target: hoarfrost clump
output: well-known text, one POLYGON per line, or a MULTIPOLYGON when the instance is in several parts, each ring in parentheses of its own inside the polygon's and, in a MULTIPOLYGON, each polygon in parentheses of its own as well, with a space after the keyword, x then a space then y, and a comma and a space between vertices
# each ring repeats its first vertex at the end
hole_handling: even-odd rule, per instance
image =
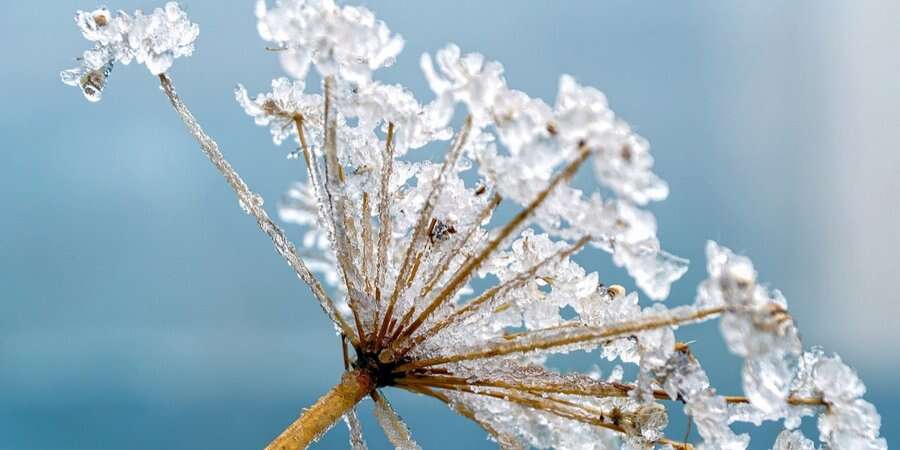
POLYGON ((802 369, 792 387, 798 391, 822 398, 829 406, 828 413, 819 415, 818 426, 821 440, 833 448, 872 449, 887 449, 887 442, 879 437, 881 420, 873 405, 861 398, 865 392, 866 388, 853 369, 843 363, 838 355, 827 356, 818 348, 802 355, 802 369))
MULTIPOLYGON (((269 126, 275 144, 281 144, 285 139, 295 135, 293 130, 295 116, 299 115, 303 117, 305 121, 313 125, 312 130, 320 130, 323 122, 322 111, 322 96, 317 94, 306 94, 305 89, 305 83, 301 80, 291 80, 281 77, 273 80, 271 85, 272 89, 271 93, 261 94, 251 99, 242 84, 235 89, 235 96, 237 101, 244 109, 247 114, 254 118, 256 125, 269 126)), ((311 144, 320 146, 323 141, 322 133, 314 134, 310 133, 311 144)))
POLYGON ((162 8, 156 8, 149 16, 138 10, 131 15, 119 10, 115 15, 103 7, 90 12, 80 11, 76 13, 75 20, 85 39, 94 43, 94 48, 84 51, 79 67, 61 72, 61 79, 66 84, 80 87, 88 100, 95 102, 101 99, 102 93, 114 64, 119 63, 127 65, 133 60, 145 65, 155 75, 162 74, 170 68, 175 58, 192 55, 194 48, 194 43, 199 33, 198 25, 190 21, 177 2, 169 2, 162 8))
POLYGON ((417 449, 412 433, 385 397, 386 388, 400 388, 435 399, 479 425, 503 448, 690 449, 694 445, 665 437, 669 410, 681 404, 701 435, 700 449, 747 449, 751 436, 732 431, 734 422, 784 421, 774 449, 812 449, 815 445, 796 430, 804 416, 816 415, 823 448, 886 449, 877 412, 862 396, 866 390, 852 369, 818 349, 804 352, 784 295, 761 284, 750 260, 712 242, 707 244, 707 279, 699 286, 695 304, 670 308, 660 302, 645 302, 578 264, 572 257, 589 245, 606 251, 652 300, 664 300, 688 262, 663 251, 649 203, 666 199, 669 187, 654 171, 648 143, 611 110, 603 93, 563 75, 553 106, 508 86, 501 63, 451 45, 420 61, 435 98, 423 102, 402 86, 382 84, 373 72, 392 63, 404 41, 364 7, 339 6, 328 0, 281 0, 270 9, 263 0, 256 5, 261 37, 273 43, 290 78, 275 78, 270 92, 252 96, 239 84, 234 98, 256 124, 268 128, 276 145, 290 140, 297 145, 288 157, 303 160, 307 179, 292 185, 277 209, 282 220, 305 228, 301 252, 291 242, 184 104, 166 72, 175 57, 191 54, 198 29, 174 2, 150 14, 112 15, 104 9, 75 16, 85 38, 95 43, 78 68, 62 73, 65 83, 81 86, 89 100, 97 101, 113 64, 137 59, 157 75, 175 110, 213 164, 297 276, 307 284, 345 344, 345 372, 340 382, 271 443, 269 448, 305 448, 343 416, 350 430, 351 448, 367 449, 355 407, 367 395, 374 400, 377 420, 395 448, 417 449), (727 348, 743 358, 743 395, 723 395, 714 388, 690 346, 676 340, 676 329, 718 317, 727 348), (552 355, 594 350, 604 359, 638 366, 637 379, 626 382, 620 365, 608 376, 555 371, 547 362, 552 355), (567 183, 585 163, 593 166, 596 185, 579 189, 567 183), (427 161, 409 153, 429 145, 447 146, 442 162, 427 161), (519 209, 509 221, 494 220, 494 210, 505 201, 519 209), (306 77, 311 63, 322 76, 321 90, 309 88, 306 77), (460 125, 451 120, 460 104, 467 114, 460 125), (475 276, 493 283, 488 289, 474 289, 475 276), (323 276, 329 291, 313 273, 323 276))
POLYGON ((372 12, 363 7, 337 6, 333 0, 278 0, 274 9, 268 9, 265 0, 257 0, 256 15, 259 20, 258 30, 262 38, 282 46, 281 62, 287 72, 297 78, 304 78, 311 63, 324 75, 338 75, 348 81, 363 83, 369 81, 372 70, 391 65, 403 47, 403 39, 397 35, 393 35, 383 21, 377 20, 372 12))
POLYGON ((744 389, 754 407, 769 413, 785 408, 785 401, 790 388, 794 367, 801 351, 801 345, 797 331, 787 312, 786 300, 779 291, 771 291, 756 282, 757 274, 748 258, 737 255, 713 242, 708 242, 707 253, 709 278, 702 283, 698 290, 698 304, 704 306, 723 306, 727 309, 720 323, 723 336, 731 351, 745 359, 742 376, 744 389))

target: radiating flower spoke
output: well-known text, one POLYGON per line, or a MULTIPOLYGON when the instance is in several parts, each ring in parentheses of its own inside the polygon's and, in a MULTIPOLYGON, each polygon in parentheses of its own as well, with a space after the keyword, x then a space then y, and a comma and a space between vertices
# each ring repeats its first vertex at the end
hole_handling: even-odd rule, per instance
POLYGON ((351 450, 368 450, 368 447, 365 441, 363 434, 362 426, 360 422, 355 408, 354 408, 344 415, 344 420, 348 427, 350 444, 351 450))
POLYGON ((396 449, 401 450, 420 450, 418 444, 413 440, 408 427, 392 407, 383 394, 376 391, 373 396, 375 403, 375 415, 387 438, 396 449))

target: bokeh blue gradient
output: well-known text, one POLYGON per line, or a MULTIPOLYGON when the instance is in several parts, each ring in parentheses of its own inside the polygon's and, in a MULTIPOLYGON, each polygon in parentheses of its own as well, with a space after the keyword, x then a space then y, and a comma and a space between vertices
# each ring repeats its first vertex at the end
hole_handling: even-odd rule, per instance
MULTIPOLYGON (((0 175, 0 449, 259 449, 338 379, 341 369, 340 343, 308 292, 272 249, 174 115, 155 78, 140 66, 116 67, 101 103, 90 104, 57 77, 87 46, 71 19, 75 9, 95 9, 95 1, 5 2, 0 37, 3 58, 0 175)), ((692 270, 673 289, 670 303, 693 302, 696 284, 704 277, 703 243, 712 238, 753 258, 763 278, 784 291, 807 344, 823 344, 857 368, 883 418, 882 434, 892 443, 900 439, 898 298, 893 287, 898 279, 896 215, 900 92, 898 8, 886 2, 671 2, 627 1, 527 2, 509 1, 397 2, 361 1, 407 39, 405 50, 394 66, 379 73, 385 81, 407 84, 423 101, 432 97, 418 68, 418 56, 451 42, 503 62, 510 85, 552 103, 561 72, 605 91, 613 108, 653 144, 657 172, 671 183, 671 199, 655 206, 662 241, 669 251, 693 260, 692 270)), ((252 92, 264 91, 281 70, 256 33, 251 1, 183 0, 183 6, 202 29, 194 57, 177 60, 171 74, 182 96, 234 165, 273 211, 280 194, 303 173, 302 162, 285 159, 289 147, 274 148, 266 130, 253 125, 233 100, 232 89, 240 81, 252 92)), ((424 449, 493 448, 480 429, 431 400, 389 390, 388 394, 424 449)), ((722 392, 739 392, 739 360, 726 352, 714 322, 684 332, 722 392)), ((579 260, 601 270, 601 280, 631 285, 597 252, 579 260)), ((361 416, 373 449, 389 448, 364 405, 361 416)), ((321 442, 321 448, 346 448, 346 429, 339 425, 321 442)), ((580 354, 559 367, 608 367, 597 356, 580 354)), ((151 1, 115 0, 110 9, 154 8, 151 1)), ((767 426, 751 448, 770 448, 776 428, 767 426)))

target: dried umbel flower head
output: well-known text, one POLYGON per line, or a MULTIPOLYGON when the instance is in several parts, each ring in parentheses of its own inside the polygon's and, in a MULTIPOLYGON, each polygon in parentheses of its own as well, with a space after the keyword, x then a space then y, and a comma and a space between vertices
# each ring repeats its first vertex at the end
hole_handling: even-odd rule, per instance
POLYGON ((113 65, 117 62, 127 65, 133 60, 145 65, 155 75, 162 74, 170 68, 175 58, 191 55, 194 48, 193 44, 199 33, 198 25, 189 21, 187 15, 176 2, 169 2, 162 8, 158 8, 148 15, 137 9, 132 16, 120 10, 114 16, 104 7, 91 12, 77 11, 75 20, 85 38, 94 43, 94 47, 84 52, 79 67, 61 72, 62 81, 67 84, 80 87, 88 100, 94 102, 99 101, 113 65))
POLYGON ((366 448, 354 407, 367 396, 374 401, 377 420, 397 449, 419 448, 385 396, 388 387, 403 389, 438 400, 482 427, 502 448, 692 448, 664 435, 670 409, 680 403, 696 425, 705 449, 741 449, 749 446, 749 436, 732 431, 732 422, 785 421, 775 449, 813 448, 812 442, 795 430, 803 416, 818 415, 821 441, 829 448, 887 448, 879 433, 879 418, 854 372, 837 357, 814 350, 805 353, 783 295, 760 284, 750 260, 712 242, 707 244, 708 274, 693 305, 669 308, 658 302, 643 303, 620 285, 604 286, 598 273, 585 270, 571 258, 588 245, 608 252, 651 300, 663 300, 686 269, 686 261, 661 250, 653 215, 644 207, 667 196, 669 187, 654 172, 648 144, 610 110, 603 94, 563 75, 554 106, 508 87, 501 64, 451 45, 421 63, 435 98, 424 104, 401 86, 385 85, 373 78, 373 71, 392 62, 403 42, 365 8, 340 7, 327 0, 282 0, 271 8, 261 1, 255 7, 262 38, 276 42, 286 70, 295 79, 275 78, 271 92, 251 98, 243 86, 236 88, 236 99, 257 124, 269 127, 276 145, 292 138, 298 146, 290 155, 304 160, 308 179, 291 188, 278 210, 282 219, 305 227, 304 256, 264 211, 262 198, 251 191, 177 95, 165 65, 151 62, 162 54, 181 55, 198 33, 175 4, 154 12, 150 35, 169 46, 145 48, 138 37, 149 33, 128 20, 102 11, 77 16, 86 38, 92 40, 103 64, 90 64, 76 79, 99 92, 109 72, 93 73, 113 61, 127 62, 133 53, 142 54, 181 119, 237 195, 241 207, 271 239, 277 251, 310 289, 343 341, 346 372, 338 383, 270 444, 269 448, 305 448, 343 416, 349 427, 353 449, 366 448), (718 317, 729 350, 743 358, 743 396, 722 396, 710 384, 697 356, 675 338, 674 329, 718 317), (625 382, 619 369, 606 379, 586 374, 557 372, 546 364, 548 356, 584 349, 638 367, 637 380, 625 382), (579 190, 568 183, 583 165, 593 166, 597 186, 579 190), (406 157, 426 145, 446 146, 441 162, 406 157), (305 78, 311 63, 323 77, 320 93, 308 93, 305 78), (493 214, 504 201, 519 211, 503 222, 493 214), (460 125, 450 120, 461 103, 467 114, 460 125), (473 289, 475 276, 493 281, 487 289, 473 289), (330 291, 313 274, 323 274, 330 291))
POLYGON ((400 36, 392 34, 384 22, 376 19, 373 13, 365 8, 349 6, 339 6, 332 0, 279 1, 274 9, 268 9, 265 0, 258 0, 256 4, 256 15, 258 19, 258 30, 262 38, 278 45, 282 64, 287 72, 296 78, 304 78, 311 63, 325 76, 334 75, 353 82, 363 83, 369 80, 372 70, 391 65, 403 47, 404 41, 400 36))

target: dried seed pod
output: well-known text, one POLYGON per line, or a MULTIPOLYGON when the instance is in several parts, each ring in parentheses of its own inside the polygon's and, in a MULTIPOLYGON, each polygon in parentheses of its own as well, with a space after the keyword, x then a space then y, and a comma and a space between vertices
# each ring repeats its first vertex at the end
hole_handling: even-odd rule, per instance
POLYGON ((623 286, 614 284, 606 288, 609 295, 613 298, 617 298, 625 295, 626 291, 623 286))

